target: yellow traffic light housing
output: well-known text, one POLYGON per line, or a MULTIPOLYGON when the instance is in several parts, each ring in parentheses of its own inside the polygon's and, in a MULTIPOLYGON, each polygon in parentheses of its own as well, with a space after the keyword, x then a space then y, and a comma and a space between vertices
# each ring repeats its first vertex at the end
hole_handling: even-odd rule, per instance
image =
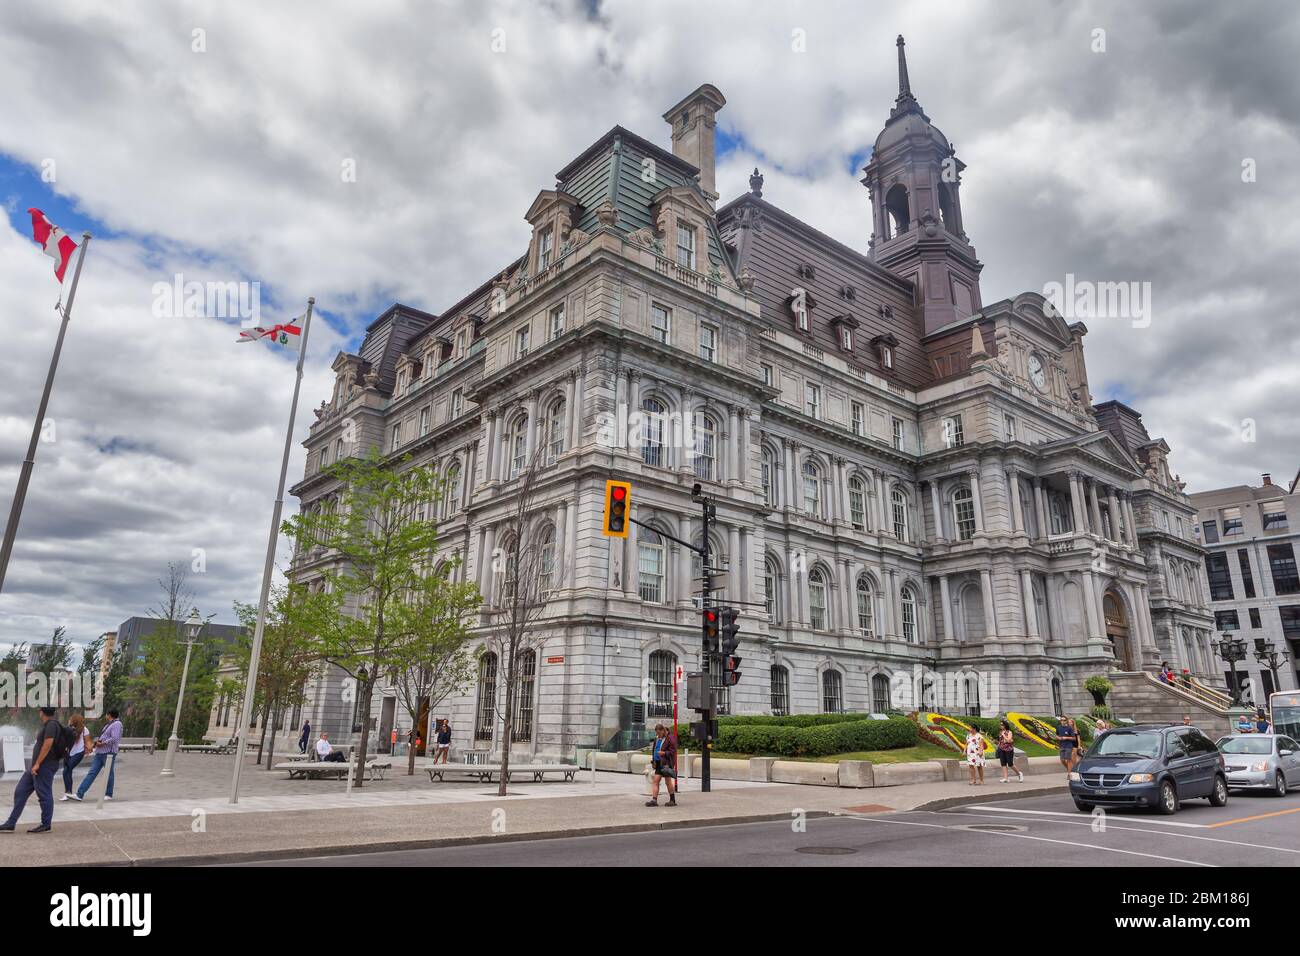
POLYGON ((630 501, 631 483, 609 480, 606 484, 603 532, 606 536, 627 538, 630 524, 630 501))

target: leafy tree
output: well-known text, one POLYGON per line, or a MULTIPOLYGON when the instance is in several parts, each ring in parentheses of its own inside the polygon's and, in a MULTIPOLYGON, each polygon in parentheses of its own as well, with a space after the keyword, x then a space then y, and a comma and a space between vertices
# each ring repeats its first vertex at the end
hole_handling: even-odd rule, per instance
MULTIPOLYGON (((355 785, 363 786, 361 767, 369 749, 372 694, 379 677, 399 664, 407 644, 412 640, 411 617, 404 606, 424 590, 438 542, 436 525, 428 519, 429 509, 439 496, 435 472, 427 465, 398 470, 374 450, 365 459, 349 458, 330 467, 329 474, 341 483, 337 507, 296 515, 285 522, 285 532, 294 538, 299 555, 320 547, 337 559, 321 572, 326 588, 306 593, 286 609, 296 628, 315 636, 319 656, 341 668, 355 681, 361 734, 355 785)), ((394 464, 401 467, 409 463, 409 456, 394 464)))

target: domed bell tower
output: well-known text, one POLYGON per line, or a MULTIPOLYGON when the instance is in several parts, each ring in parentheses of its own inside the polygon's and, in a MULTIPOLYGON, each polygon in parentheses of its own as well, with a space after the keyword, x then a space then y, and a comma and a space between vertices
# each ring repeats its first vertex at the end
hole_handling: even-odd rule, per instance
POLYGON ((966 318, 981 309, 979 276, 982 266, 964 231, 959 188, 964 164, 955 156, 955 149, 940 130, 934 127, 911 91, 906 61, 904 38, 897 37, 899 93, 884 129, 878 136, 862 182, 868 188, 874 221, 869 254, 875 262, 914 283, 925 335, 966 318))

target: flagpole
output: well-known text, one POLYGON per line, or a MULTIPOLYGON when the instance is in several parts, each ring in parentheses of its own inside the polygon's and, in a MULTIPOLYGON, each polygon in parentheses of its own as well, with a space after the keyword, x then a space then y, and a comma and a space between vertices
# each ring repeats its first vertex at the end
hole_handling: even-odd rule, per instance
POLYGON ((27 454, 21 466, 17 488, 13 500, 0 551, 0 592, 2 590, 36 454, 61 351, 69 322, 84 258, 91 236, 88 231, 83 233, 83 241, 69 292, 67 304, 62 309, 62 320, 37 413, 27 454))
POLYGON ((274 559, 278 537, 290 451, 292 447, 293 432, 315 297, 309 297, 306 316, 302 331, 293 396, 285 439, 278 486, 266 551, 256 625, 254 633, 243 703, 237 726, 236 757, 229 803, 238 804, 241 771, 244 761, 246 746, 245 740, 251 716, 263 639, 274 559))

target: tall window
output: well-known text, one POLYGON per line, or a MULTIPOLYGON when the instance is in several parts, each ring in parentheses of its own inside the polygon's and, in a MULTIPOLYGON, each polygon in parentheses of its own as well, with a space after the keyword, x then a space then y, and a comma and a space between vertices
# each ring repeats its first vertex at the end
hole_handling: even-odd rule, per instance
POLYGON ((1246 549, 1240 549, 1237 553, 1244 590, 1246 598, 1253 598, 1256 596, 1249 555, 1246 549))
POLYGON ((647 716, 652 718, 673 717, 672 696, 675 670, 677 665, 677 657, 669 651, 659 650, 651 653, 649 659, 650 700, 648 701, 647 716))
POLYGON ((655 303, 652 307, 651 322, 651 331, 652 337, 662 344, 669 344, 671 336, 671 310, 655 303))
POLYGON ((823 713, 839 713, 843 711, 842 690, 842 678, 838 671, 828 670, 822 674, 822 681, 823 713))
POLYGON ((858 402, 851 402, 851 430, 855 435, 862 436, 865 434, 865 410, 863 404, 858 402))
POLYGON ((479 658, 478 689, 474 735, 476 740, 493 740, 494 731, 497 669, 497 657, 495 653, 487 652, 479 658))
POLYGON ((526 414, 521 414, 516 418, 513 426, 507 436, 507 445, 510 455, 510 478, 516 477, 524 470, 527 464, 528 450, 527 446, 528 438, 528 418, 526 414))
POLYGON ((943 439, 946 448, 961 447, 964 443, 964 435, 961 415, 943 418, 943 439))
POLYGON ((1268 545, 1267 551, 1275 593, 1279 595, 1286 595, 1300 592, 1300 577, 1297 573, 1297 565, 1292 544, 1268 545))
POLYGON ((774 484, 774 465, 772 453, 768 448, 764 447, 761 452, 761 461, 760 466, 761 484, 765 503, 770 507, 775 507, 774 484))
POLYGON ((554 525, 549 524, 540 530, 538 542, 538 593, 543 596, 548 595, 555 585, 556 545, 556 531, 554 525))
POLYGON ((861 636, 868 637, 872 635, 874 627, 873 603, 874 597, 869 580, 864 576, 858 578, 856 585, 856 600, 857 624, 861 636))
POLYGON ((457 333, 455 338, 454 355, 457 360, 463 358, 466 354, 468 343, 468 329, 463 329, 457 333))
POLYGON ((426 406, 420 410, 419 427, 419 435, 422 437, 428 434, 430 423, 430 407, 426 406))
POLYGON ((890 702, 890 692, 889 679, 884 675, 878 674, 873 676, 871 684, 872 688, 872 707, 874 713, 884 713, 889 710, 890 702))
POLYGON ((852 331, 849 327, 841 325, 840 330, 840 342, 841 348, 845 351, 852 351, 853 347, 853 336, 852 331))
POLYGON ((699 327, 699 356, 707 362, 717 362, 717 350, 718 330, 710 325, 701 323, 699 327))
POLYGON ((1222 552, 1206 554, 1205 560, 1210 590, 1211 600, 1232 600, 1234 596, 1227 556, 1222 552))
POLYGON ((763 580, 765 607, 769 622, 774 622, 778 621, 778 602, 777 587, 778 575, 771 558, 765 560, 763 571, 763 580))
POLYGON ((678 265, 691 270, 696 270, 696 234, 693 228, 679 223, 677 227, 676 260, 678 265))
POLYGON ((539 233, 537 270, 539 274, 551 266, 554 248, 554 237, 552 229, 548 228, 539 233))
POLYGON ((866 495, 864 481, 856 475, 850 478, 848 486, 850 520, 854 528, 861 530, 865 528, 865 505, 866 495))
POLYGON ((451 394, 449 415, 450 419, 454 419, 459 418, 463 410, 464 392, 460 389, 456 389, 451 394))
POLYGON ((642 414, 641 435, 642 445, 641 452, 643 460, 646 464, 661 467, 665 465, 665 454, 664 450, 666 406, 661 402, 652 398, 647 398, 642 403, 642 414))
POLYGON ((953 496, 953 503, 955 527, 959 540, 970 540, 974 535, 976 528, 974 505, 972 492, 969 487, 960 487, 953 496))
POLYGON ((516 742, 530 741, 533 735, 536 670, 536 652, 530 649, 522 653, 517 662, 517 684, 515 702, 513 710, 511 741, 516 742))
POLYGON ((549 317, 549 337, 552 341, 563 334, 565 330, 565 306, 561 303, 550 310, 549 317))
POLYGON ((336 463, 344 457, 344 449, 345 447, 343 438, 338 438, 335 443, 335 447, 334 460, 336 463))
POLYGON ((720 476, 717 467, 717 424, 713 418, 707 415, 701 415, 697 420, 695 435, 695 475, 699 478, 709 480, 719 480, 720 476))
POLYGON ((1241 510, 1239 507, 1231 507, 1222 509, 1221 513, 1222 535, 1228 536, 1242 533, 1243 529, 1241 510))
POLYGON ((530 331, 528 327, 524 326, 516 331, 515 338, 515 360, 521 359, 529 354, 530 346, 530 331))
POLYGON ((806 415, 815 419, 820 419, 821 401, 821 386, 811 383, 806 383, 805 390, 805 395, 806 401, 805 405, 806 415))
POLYGON ((822 517, 821 504, 821 474, 819 468, 814 461, 809 460, 804 463, 802 471, 803 483, 804 510, 809 514, 816 517, 822 517))
POLYGON ((392 426, 390 450, 395 450, 401 446, 401 423, 397 423, 392 426))
POLYGON ((1013 415, 1008 414, 1004 414, 1004 428, 1006 440, 1013 441, 1016 439, 1016 421, 1013 415))
POLYGON ((549 405, 546 428, 547 434, 547 462, 552 463, 563 453, 565 445, 565 429, 566 403, 564 398, 557 398, 549 405))
POLYGON ((770 673, 770 706, 772 714, 778 716, 783 716, 789 714, 789 674, 787 668, 777 665, 772 665, 770 673))
POLYGON ((1052 491, 1048 495, 1051 527, 1051 535, 1070 533, 1073 529, 1073 516, 1069 501, 1064 495, 1058 492, 1052 491))
POLYGON ((910 586, 903 586, 901 593, 902 629, 904 639, 910 643, 915 643, 917 639, 917 604, 915 594, 910 586))
POLYGON ((447 472, 444 491, 443 506, 444 517, 450 517, 458 512, 462 493, 462 472, 460 464, 456 462, 451 465, 447 472))
POLYGON ((893 447, 898 450, 903 450, 904 446, 904 424, 902 420, 898 418, 892 418, 892 439, 893 447))
POLYGON ((894 488, 891 493, 891 505, 893 532, 895 537, 900 541, 908 541, 908 513, 906 497, 900 489, 894 488))
POLYGON ((825 576, 821 569, 815 569, 808 574, 810 625, 814 630, 827 630, 827 584, 825 576))
POLYGON ((638 569, 639 595, 643 601, 659 603, 664 600, 665 549, 662 538, 654 531, 641 527, 638 531, 638 569))

